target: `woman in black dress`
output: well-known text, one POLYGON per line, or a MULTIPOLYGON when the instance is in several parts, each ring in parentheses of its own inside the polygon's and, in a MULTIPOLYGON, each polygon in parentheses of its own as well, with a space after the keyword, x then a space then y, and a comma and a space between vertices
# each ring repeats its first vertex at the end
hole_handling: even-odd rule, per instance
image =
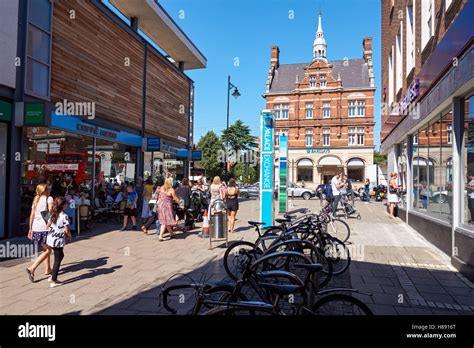
POLYGON ((235 179, 230 179, 227 187, 225 191, 225 196, 228 213, 228 231, 233 234, 235 225, 236 215, 239 208, 239 204, 238 200, 239 194, 239 189, 236 184, 235 179))

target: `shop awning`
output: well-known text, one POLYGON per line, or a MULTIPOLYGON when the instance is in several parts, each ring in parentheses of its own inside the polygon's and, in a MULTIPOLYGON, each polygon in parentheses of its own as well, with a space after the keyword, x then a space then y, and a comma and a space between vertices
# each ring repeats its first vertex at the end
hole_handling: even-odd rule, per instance
POLYGON ((298 162, 298 167, 313 167, 313 162, 311 160, 307 159, 303 159, 299 161, 298 162))
POLYGON ((340 165, 341 163, 339 159, 335 157, 331 156, 327 156, 327 157, 322 158, 319 163, 319 165, 340 165))
POLYGON ((144 33, 170 56, 177 63, 182 62, 184 70, 205 68, 207 64, 206 58, 159 4, 156 0, 109 0, 110 3, 129 19, 133 17, 138 18, 138 28, 144 33))
POLYGON ((354 159, 350 159, 347 164, 347 167, 364 167, 364 163, 361 159, 357 158, 352 158, 354 159))

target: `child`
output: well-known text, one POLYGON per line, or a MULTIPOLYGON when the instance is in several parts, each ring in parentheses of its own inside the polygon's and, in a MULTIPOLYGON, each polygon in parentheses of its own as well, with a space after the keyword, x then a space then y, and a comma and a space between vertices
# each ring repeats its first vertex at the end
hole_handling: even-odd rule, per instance
POLYGON ((55 287, 63 284, 57 278, 61 263, 64 257, 63 249, 67 238, 70 242, 71 238, 71 234, 69 228, 68 216, 63 212, 67 205, 66 199, 61 196, 55 198, 51 211, 51 215, 47 226, 49 230, 46 242, 50 251, 54 252, 54 262, 51 275, 48 279, 50 283, 50 287, 55 287))
POLYGON ((133 224, 132 229, 135 230, 137 229, 136 223, 137 209, 138 194, 134 191, 133 186, 129 184, 126 189, 126 206, 124 212, 124 217, 123 226, 120 231, 124 231, 127 229, 128 217, 131 217, 132 223, 133 224))

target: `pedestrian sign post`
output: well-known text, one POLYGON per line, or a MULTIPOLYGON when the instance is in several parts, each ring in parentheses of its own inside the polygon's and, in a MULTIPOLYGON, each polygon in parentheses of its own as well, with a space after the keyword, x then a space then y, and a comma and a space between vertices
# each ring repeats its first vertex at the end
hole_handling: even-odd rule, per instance
POLYGON ((271 110, 262 110, 260 122, 261 124, 260 151, 260 221, 264 223, 264 226, 269 226, 273 225, 274 215, 273 203, 274 177, 274 167, 273 144, 273 115, 271 110))

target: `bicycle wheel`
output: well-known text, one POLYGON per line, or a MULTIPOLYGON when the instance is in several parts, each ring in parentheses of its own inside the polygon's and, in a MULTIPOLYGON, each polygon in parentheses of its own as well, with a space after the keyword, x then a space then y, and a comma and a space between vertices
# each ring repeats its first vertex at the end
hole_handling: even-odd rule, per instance
POLYGON ((328 222, 326 226, 326 232, 332 236, 338 239, 344 243, 349 239, 350 235, 350 229, 349 225, 345 222, 339 219, 332 219, 332 221, 328 222))
MULTIPOLYGON (((210 301, 225 302, 235 299, 232 299, 233 294, 234 290, 234 285, 219 284, 211 287, 205 291, 205 298, 203 302, 199 308, 195 308, 195 314, 200 315, 211 309, 219 306, 208 302, 210 301)), ((236 299, 234 300, 243 301, 248 301, 248 299, 243 293, 239 293, 235 295, 236 299)))
POLYGON ((367 305, 358 299, 352 296, 344 294, 332 294, 322 298, 318 300, 312 308, 311 307, 312 314, 317 315, 334 316, 347 315, 351 315, 372 316, 373 314, 367 305))
POLYGON ((329 259, 333 266, 333 275, 338 275, 343 273, 349 268, 351 261, 350 253, 348 248, 343 242, 336 238, 327 236, 323 238, 324 249, 324 253, 325 257, 329 259))
POLYGON ((232 244, 226 251, 223 258, 224 268, 229 277, 234 280, 238 280, 242 274, 244 270, 246 265, 250 262, 255 261, 263 252, 252 243, 247 241, 239 241, 232 244), (243 252, 244 249, 247 252, 243 252))

